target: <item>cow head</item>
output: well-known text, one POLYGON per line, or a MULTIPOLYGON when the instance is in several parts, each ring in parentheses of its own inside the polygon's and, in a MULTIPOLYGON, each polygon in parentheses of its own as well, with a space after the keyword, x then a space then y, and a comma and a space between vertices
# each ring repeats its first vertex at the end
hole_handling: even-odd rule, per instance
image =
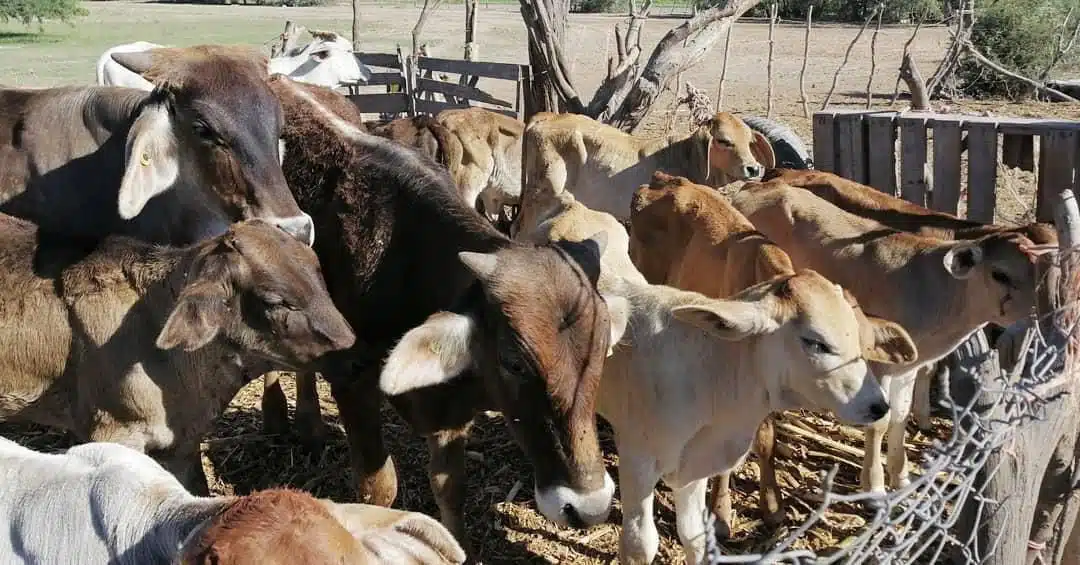
POLYGON ((331 88, 366 83, 371 77, 371 70, 357 58, 350 41, 336 33, 310 30, 314 40, 304 47, 291 54, 269 60, 269 72, 284 74, 297 81, 331 88))
POLYGON ((326 353, 351 347, 355 340, 353 331, 331 300, 320 272, 320 266, 313 250, 268 223, 254 220, 232 225, 226 234, 200 244, 187 269, 187 279, 167 320, 156 341, 157 347, 167 350, 175 348, 191 351, 201 348, 216 338, 235 348, 277 365, 300 368, 326 353))
POLYGON ((209 210, 198 219, 214 224, 201 229, 200 238, 218 235, 234 220, 263 218, 310 245, 314 236, 312 219, 298 208, 280 168, 279 139, 283 120, 280 105, 267 86, 266 57, 245 48, 222 46, 197 46, 185 48, 159 48, 139 52, 111 53, 113 60, 156 85, 141 107, 128 133, 125 168, 118 196, 119 215, 126 220, 136 217, 153 197, 176 188, 177 197, 190 200, 189 206, 209 210))
POLYGON ((603 467, 595 424, 595 397, 609 344, 619 340, 626 323, 625 303, 610 309, 596 289, 603 238, 576 243, 568 242, 539 246, 515 244, 491 253, 461 252, 460 258, 479 281, 457 311, 436 313, 423 324, 407 332, 387 357, 380 380, 381 389, 390 395, 449 381, 470 370, 482 376, 488 391, 534 466, 538 507, 545 516, 559 523, 581 526, 602 522, 607 516, 615 485, 603 467))
POLYGON ((717 188, 735 180, 748 180, 760 178, 766 170, 775 166, 776 162, 775 155, 770 142, 763 134, 752 129, 736 116, 726 112, 719 112, 706 121, 700 124, 694 135, 694 158, 700 168, 703 183, 717 188))
POLYGON ((716 300, 674 308, 674 316, 724 340, 755 340, 749 348, 759 375, 765 380, 771 409, 778 410, 797 408, 830 410, 852 425, 867 425, 887 415, 889 407, 877 378, 870 369, 869 361, 891 364, 915 362, 917 355, 916 347, 907 332, 898 324, 866 316, 870 331, 860 328, 860 320, 841 288, 812 270, 804 270, 751 286, 728 300, 716 300))
POLYGON ((952 243, 944 256, 944 267, 951 276, 968 282, 962 298, 980 304, 981 308, 971 309, 987 315, 986 321, 1006 326, 1029 315, 1036 302, 1037 280, 1035 264, 1039 255, 1046 249, 1037 249, 1030 239, 1015 233, 1002 232, 990 234, 975 240, 952 243))

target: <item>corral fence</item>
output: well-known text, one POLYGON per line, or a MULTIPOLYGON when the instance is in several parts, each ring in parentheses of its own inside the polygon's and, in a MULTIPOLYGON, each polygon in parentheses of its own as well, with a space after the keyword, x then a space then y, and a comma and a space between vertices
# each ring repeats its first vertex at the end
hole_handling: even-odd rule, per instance
POLYGON ((524 97, 529 88, 531 73, 528 65, 447 59, 432 57, 403 55, 400 50, 396 53, 365 53, 356 55, 363 63, 372 68, 372 75, 367 84, 352 88, 349 99, 365 113, 376 113, 388 118, 404 115, 435 114, 446 109, 457 108, 480 107, 524 120, 524 97), (481 78, 514 82, 514 95, 512 99, 500 98, 476 86, 481 78))
POLYGON ((1074 528, 1080 506, 1080 403, 1077 369, 1078 317, 1080 216, 1073 193, 1079 176, 1080 122, 977 117, 935 114, 830 110, 814 116, 814 157, 816 166, 938 210, 957 213, 962 188, 967 192, 967 217, 992 222, 995 209, 994 180, 1000 159, 1017 159, 1018 154, 997 144, 1000 135, 1022 156, 1034 140, 1040 144, 1038 163, 1039 212, 1058 225, 1061 249, 1043 255, 1036 265, 1040 283, 1038 306, 1032 319, 1009 328, 993 348, 982 331, 977 332, 949 358, 949 382, 941 382, 941 404, 952 416, 952 428, 946 440, 935 443, 908 485, 885 496, 832 491, 837 468, 823 472, 823 499, 816 511, 765 554, 728 555, 709 538, 707 563, 924 564, 1059 565, 1080 563, 1080 528, 1074 528), (870 516, 861 532, 818 554, 801 548, 807 532, 828 517, 833 504, 866 503, 870 516), (967 183, 962 186, 962 162, 967 151, 967 183))

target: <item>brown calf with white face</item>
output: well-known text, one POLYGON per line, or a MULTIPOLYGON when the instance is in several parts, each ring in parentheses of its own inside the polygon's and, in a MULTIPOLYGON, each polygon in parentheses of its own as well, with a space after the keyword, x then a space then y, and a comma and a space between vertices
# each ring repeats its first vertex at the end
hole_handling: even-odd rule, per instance
POLYGON ((329 297, 313 250, 276 227, 258 220, 236 224, 221 236, 184 248, 164 248, 113 235, 95 246, 42 234, 30 223, 4 215, 0 219, 0 332, 4 372, 0 377, 0 418, 68 428, 82 440, 119 442, 155 456, 186 485, 200 495, 208 491, 199 453, 200 438, 245 382, 274 367, 302 368, 330 351, 350 347, 356 337, 329 297))
POLYGON ((464 545, 464 449, 469 425, 477 410, 499 409, 534 468, 538 507, 547 518, 566 524, 591 525, 606 519, 615 487, 601 459, 594 412, 596 391, 612 330, 606 303, 597 290, 597 242, 537 246, 512 242, 461 200, 447 171, 399 144, 361 131, 318 102, 310 92, 323 89, 276 76, 271 83, 282 102, 286 114, 284 171, 299 201, 316 219, 316 246, 332 296, 358 333, 353 349, 331 355, 323 374, 330 383, 346 430, 362 502, 390 505, 396 497, 396 472, 381 437, 381 389, 416 432, 427 435, 431 454, 429 473, 442 521, 464 545))
POLYGON ((653 172, 659 170, 713 187, 720 187, 737 180, 760 178, 766 169, 775 166, 775 155, 768 139, 750 128, 739 118, 727 112, 719 112, 701 124, 691 134, 651 139, 640 138, 582 115, 539 113, 530 120, 523 141, 523 175, 521 209, 512 229, 513 234, 532 231, 550 207, 557 206, 557 195, 565 190, 573 193, 576 199, 590 209, 606 212, 621 220, 627 219, 631 196, 638 186, 649 183, 653 172))
POLYGON ((246 47, 196 46, 112 54, 114 60, 156 84, 155 92, 115 87, 65 87, 45 89, 0 89, 0 211, 34 221, 46 231, 70 236, 95 237, 120 233, 157 243, 186 244, 223 233, 232 221, 259 218, 275 224, 310 246, 313 231, 311 219, 296 206, 279 166, 279 141, 282 118, 280 106, 267 87, 266 57, 246 47))

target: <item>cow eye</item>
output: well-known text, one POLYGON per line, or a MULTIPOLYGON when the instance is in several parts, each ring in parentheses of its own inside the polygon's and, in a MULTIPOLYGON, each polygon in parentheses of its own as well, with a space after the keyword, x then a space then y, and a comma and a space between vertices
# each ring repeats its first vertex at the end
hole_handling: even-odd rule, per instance
POLYGON ((816 340, 808 338, 802 338, 803 345, 809 353, 819 355, 831 354, 831 349, 825 344, 816 340))
POLYGON ((733 147, 733 143, 730 140, 722 138, 717 138, 713 140, 718 144, 718 145, 726 147, 733 147))
POLYGON ((330 54, 329 50, 321 50, 323 51, 318 51, 311 54, 312 58, 317 61, 322 61, 328 58, 330 54))
POLYGON ((192 129, 196 136, 206 141, 216 142, 218 138, 217 134, 202 120, 195 120, 192 124, 192 129))
POLYGON ((1011 288, 1013 285, 1011 278, 1007 274, 1000 271, 994 270, 991 274, 992 279, 1000 284, 1011 288))

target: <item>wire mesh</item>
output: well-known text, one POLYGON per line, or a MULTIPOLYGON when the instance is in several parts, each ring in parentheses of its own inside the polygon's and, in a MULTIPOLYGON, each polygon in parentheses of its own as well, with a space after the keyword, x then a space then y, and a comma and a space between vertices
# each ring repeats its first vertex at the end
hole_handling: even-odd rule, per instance
POLYGON ((1056 327, 1040 331, 1040 324, 1028 322, 1020 332, 1015 365, 987 373, 986 367, 1000 367, 999 352, 984 345, 981 349, 982 358, 972 363, 952 364, 953 382, 967 382, 976 389, 965 404, 953 399, 948 386, 942 387, 942 403, 950 408, 954 426, 948 440, 935 442, 920 471, 907 486, 882 495, 869 493, 843 494, 832 491, 838 468, 837 464, 823 474, 822 501, 806 520, 765 554, 726 554, 714 539, 714 516, 707 516, 705 565, 775 563, 853 564, 984 563, 1001 539, 979 539, 979 526, 999 503, 985 494, 988 481, 1008 459, 998 458, 996 464, 988 464, 992 453, 1005 448, 1020 426, 1044 418, 1045 407, 1060 396, 1067 347, 1076 325, 1070 319, 1068 328, 1056 327), (861 503, 875 509, 862 532, 824 555, 792 546, 827 516, 831 507, 839 503, 861 503))

